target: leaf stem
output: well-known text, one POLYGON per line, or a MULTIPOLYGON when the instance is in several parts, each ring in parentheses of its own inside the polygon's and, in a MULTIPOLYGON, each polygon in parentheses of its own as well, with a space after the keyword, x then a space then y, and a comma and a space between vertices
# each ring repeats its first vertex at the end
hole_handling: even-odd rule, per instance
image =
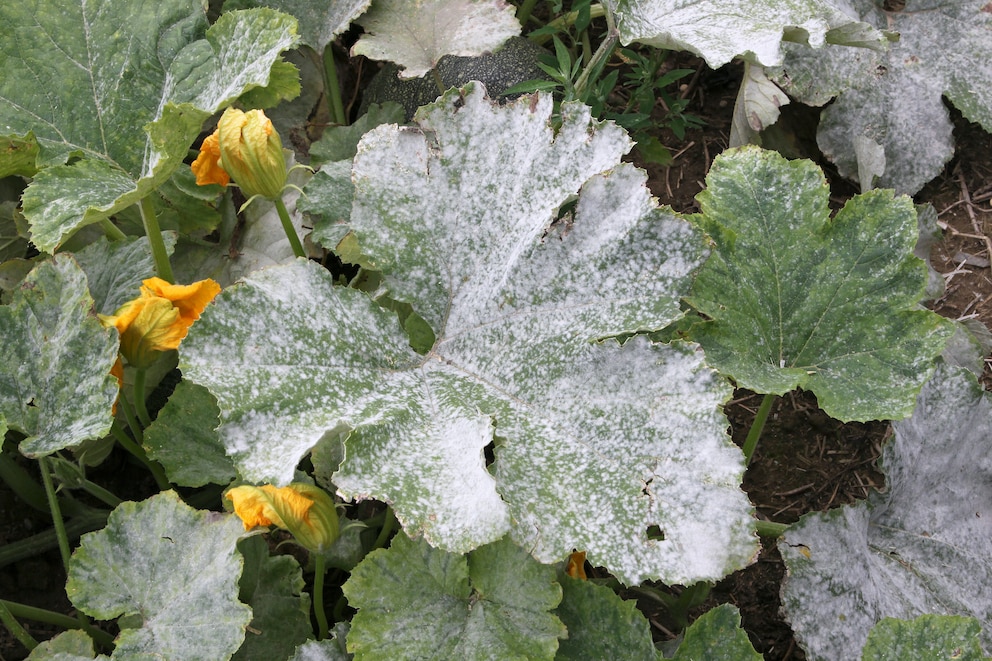
POLYGON ((306 258, 306 254, 295 228, 293 225, 287 209, 281 197, 278 197, 272 201, 275 206, 285 233, 293 249, 294 255, 298 257, 306 258))
POLYGON ((323 55, 323 67, 325 90, 325 95, 329 102, 329 108, 331 112, 331 118, 336 124, 344 126, 348 124, 348 120, 345 114, 334 58, 332 45, 330 43, 324 48, 323 55))
POLYGON ((327 638, 329 629, 326 614, 324 610, 324 601, 323 597, 324 581, 326 570, 325 560, 323 555, 319 553, 315 555, 315 569, 313 595, 313 607, 318 626, 317 640, 323 640, 327 638))
POLYGON ((516 17, 521 26, 525 27, 530 18, 534 8, 537 4, 537 0, 524 0, 521 4, 516 13, 516 17))
POLYGON ((112 428, 112 432, 115 438, 125 450, 131 454, 147 467, 152 474, 160 490, 164 491, 171 488, 170 482, 164 470, 160 464, 149 458, 143 447, 130 438, 115 422, 112 428))
POLYGON ((35 621, 48 623, 68 629, 83 629, 99 644, 108 648, 113 645, 114 639, 111 635, 89 624, 81 625, 78 620, 63 614, 6 600, 0 600, 0 604, 9 611, 12 615, 35 621))
POLYGON ((0 619, 13 636, 26 648, 30 651, 37 647, 38 643, 16 619, 9 609, 4 601, 0 599, 0 619))
MULTIPOLYGON (((579 14, 577 10, 568 13, 548 23, 547 27, 553 29, 531 38, 533 42, 539 45, 543 45, 552 38, 553 33, 566 28, 574 24, 578 20, 579 14)), ((603 4, 598 3, 590 5, 590 19, 600 18, 608 14, 603 4)))
POLYGON ((574 86, 575 98, 584 102, 587 88, 591 82, 598 77, 606 63, 612 55, 618 41, 619 35, 614 22, 612 13, 604 8, 604 14, 607 20, 608 27, 606 36, 581 73, 574 86))
POLYGON ((133 389, 135 410, 142 427, 147 428, 151 423, 151 419, 146 407, 146 388, 147 368, 138 368, 135 373, 133 389))
POLYGON ((391 506, 387 505, 382 526, 373 546, 372 550, 383 548, 388 540, 389 536, 395 527, 396 521, 395 515, 391 506))
POLYGON ((760 405, 744 443, 742 450, 745 458, 745 466, 749 465, 752 458, 764 426, 776 398, 775 394, 765 394, 760 405))
POLYGON ((111 222, 109 218, 104 218, 100 223, 101 227, 106 235, 112 240, 115 241, 126 239, 127 235, 115 225, 111 222))
POLYGON ((756 531, 760 537, 773 538, 781 537, 789 528, 789 524, 779 523, 771 521, 755 520, 755 527, 756 531))
POLYGON ((168 254, 153 205, 150 196, 146 195, 139 201, 139 207, 146 235, 148 238, 157 272, 159 277, 171 283, 175 281, 168 254))
MULTIPOLYGON (((0 567, 4 567, 18 561, 46 552, 58 544, 57 535, 55 529, 50 529, 27 538, 10 543, 0 547, 0 567)), ((106 523, 109 512, 102 510, 90 509, 75 516, 65 524, 66 536, 73 541, 83 534, 103 527, 106 523)))

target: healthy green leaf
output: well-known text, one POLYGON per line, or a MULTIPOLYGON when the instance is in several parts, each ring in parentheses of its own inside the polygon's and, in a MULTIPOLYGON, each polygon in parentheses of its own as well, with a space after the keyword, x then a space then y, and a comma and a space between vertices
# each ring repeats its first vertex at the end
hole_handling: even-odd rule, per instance
POLYGON ((981 629, 978 621, 973 618, 945 615, 927 614, 909 621, 887 618, 883 619, 870 631, 861 661, 886 661, 890 659, 945 659, 959 661, 986 661, 987 657, 982 653, 979 637, 981 629))
POLYGON ((372 0, 225 0, 224 11, 266 6, 294 16, 299 20, 301 42, 309 46, 319 53, 340 34, 370 6, 372 0))
POLYGON ((653 643, 648 621, 637 608, 635 602, 621 599, 612 589, 590 582, 563 575, 558 578, 563 590, 561 605, 554 611, 568 630, 568 637, 560 641, 555 661, 586 661, 592 659, 623 659, 627 661, 653 661, 660 657, 653 643))
POLYGON ((297 209, 310 217, 313 229, 310 237, 313 242, 329 250, 335 250, 342 239, 347 233, 354 194, 354 186, 351 180, 351 160, 326 163, 304 187, 304 195, 297 201, 297 209))
POLYGON ((401 124, 405 122, 404 107, 397 103, 388 101, 383 104, 372 104, 367 112, 350 125, 328 127, 320 139, 312 144, 310 149, 311 163, 317 165, 330 162, 346 160, 351 161, 357 153, 357 146, 362 136, 376 126, 386 123, 401 124))
POLYGON ((418 78, 434 68, 444 55, 472 56, 495 50, 507 39, 520 33, 520 25, 515 18, 514 7, 503 0, 422 0, 412 3, 407 0, 377 0, 369 11, 357 21, 366 31, 352 48, 352 55, 364 55, 375 60, 387 60, 400 65, 400 78, 418 78))
POLYGON ((899 33, 900 37, 886 53, 835 47, 813 50, 788 47, 785 63, 770 74, 790 95, 806 104, 821 106, 835 96, 835 101, 822 112, 818 132, 818 145, 846 177, 857 178, 861 161, 855 148, 859 137, 873 140, 884 148, 885 170, 877 185, 912 195, 937 175, 953 154, 952 125, 942 94, 968 119, 992 131, 992 67, 987 56, 992 48, 992 17, 986 0, 953 0, 937 3, 926 0, 909 0, 901 11, 884 11, 876 0, 853 0, 850 4, 864 22, 899 33))
POLYGON ((357 566, 343 588, 350 605, 358 609, 347 637, 348 650, 354 653, 356 661, 401 658, 534 660, 553 659, 565 627, 550 611, 561 601, 562 593, 553 567, 540 564, 507 539, 481 547, 464 556, 433 549, 424 540, 414 541, 402 534, 395 537, 389 550, 376 550, 357 566))
POLYGON ((252 618, 244 643, 233 657, 234 661, 249 661, 261 659, 286 659, 293 653, 296 647, 306 641, 313 633, 309 618, 310 601, 309 596, 301 593, 304 586, 300 565, 292 556, 284 555, 270 556, 268 545, 261 536, 251 536, 239 542, 238 549, 244 557, 244 568, 240 581, 240 601, 251 606, 252 618))
POLYGON ((865 47, 885 48, 886 37, 868 25, 857 24, 858 19, 851 16, 846 1, 828 0, 705 0, 689 3, 672 0, 610 0, 616 11, 621 42, 625 45, 635 41, 671 50, 688 50, 704 58, 711 68, 716 69, 738 56, 768 66, 782 62, 782 41, 794 41, 816 48, 832 42, 857 43, 865 47))
POLYGON ((364 138, 355 163, 356 198, 350 220, 365 254, 384 275, 391 298, 409 302, 435 331, 436 343, 424 356, 413 352, 393 316, 358 291, 335 288, 327 271, 304 261, 255 273, 220 295, 190 332, 181 349, 184 375, 214 392, 222 412, 221 438, 245 479, 287 484, 299 459, 329 430, 342 426, 353 429, 335 484, 346 497, 388 500, 407 531, 450 551, 463 552, 511 533, 541 561, 554 562, 579 547, 625 582, 636 583, 651 575, 675 584, 718 578, 749 561, 755 549, 748 505, 739 487, 743 467, 738 449, 729 444, 719 406, 730 396, 730 388, 705 367, 694 345, 654 346, 643 336, 619 345, 601 338, 665 327, 680 316, 679 301, 703 255, 692 228, 652 202, 643 173, 628 165, 614 166, 630 143, 613 125, 591 125, 587 109, 566 105, 558 134, 550 128, 551 97, 493 106, 478 88, 452 92, 422 115, 420 131, 382 125, 364 138), (582 187, 573 215, 550 225, 555 212, 582 187), (651 525, 665 530, 665 540, 648 538, 651 525), (494 443, 495 462, 487 468, 484 449, 494 443))
POLYGON ((183 380, 177 385, 174 392, 155 420, 145 431, 144 440, 149 456, 162 464, 171 482, 179 486, 196 487, 211 483, 224 485, 229 483, 236 475, 236 471, 215 429, 219 423, 219 410, 213 396, 204 388, 183 380))
MULTIPOLYGON (((142 281, 156 275, 154 261, 147 236, 111 242, 102 237, 75 254, 76 260, 86 276, 89 290, 94 299, 96 313, 111 315, 124 303, 138 297, 142 281)), ((162 234, 168 254, 173 252, 176 241, 176 233, 170 232, 162 234)))
POLYGON ((895 440, 883 449, 882 466, 887 474, 888 492, 871 496, 866 503, 808 515, 788 529, 780 548, 789 573, 782 594, 783 607, 810 659, 857 660, 873 626, 884 617, 911 619, 926 613, 954 614, 977 617, 984 630, 981 638, 985 646, 991 646, 992 564, 988 551, 992 544, 988 492, 992 464, 987 445, 992 429, 992 395, 984 391, 970 371, 941 364, 920 395, 912 418, 894 423, 895 440))
POLYGON ((213 661, 230 658, 244 640, 246 626, 251 618, 251 610, 236 599, 242 560, 234 545, 244 529, 238 517, 194 510, 186 505, 170 490, 139 503, 125 502, 112 512, 105 529, 84 535, 70 562, 66 592, 76 608, 97 619, 110 619, 125 615, 139 618, 139 628, 121 628, 112 659, 168 658, 213 661))
POLYGON ((698 660, 715 661, 761 661, 762 655, 755 651, 746 633, 741 627, 740 613, 736 607, 728 604, 723 604, 701 615, 686 631, 684 638, 673 658, 676 661, 694 661, 698 660))
POLYGON ((266 85, 279 53, 295 44, 295 19, 267 9, 225 14, 208 29, 203 6, 195 0, 140 1, 121 0, 66 6, 56 0, 41 0, 34 4, 4 3, 0 9, 4 37, 0 42, 0 64, 5 72, 0 82, 0 135, 12 137, 32 135, 40 150, 37 165, 42 168, 24 194, 24 213, 31 223, 33 242, 42 250, 51 252, 73 231, 130 206, 163 182, 180 166, 204 119, 251 88, 266 85))
POLYGON ((707 176, 707 189, 697 197, 703 213, 691 219, 712 237, 715 250, 695 281, 688 303, 713 320, 695 327, 690 336, 704 347, 708 362, 746 388, 759 392, 781 394, 799 386, 814 393, 825 412, 841 420, 900 419, 912 412, 915 396, 932 370, 932 362, 954 330, 951 324, 931 312, 917 309, 928 279, 926 265, 912 254, 918 235, 916 211, 908 197, 894 198, 890 191, 873 191, 853 198, 831 220, 828 204, 828 188, 820 170, 809 161, 787 161, 776 153, 748 147, 721 153, 707 176))
POLYGON ((110 370, 117 358, 118 338, 115 330, 104 328, 96 317, 93 300, 88 292, 86 276, 71 256, 60 255, 35 267, 15 293, 11 305, 0 307, 0 408, 9 426, 27 435, 20 445, 21 452, 32 457, 42 456, 108 434, 112 421, 111 410, 118 393, 118 385, 110 370))

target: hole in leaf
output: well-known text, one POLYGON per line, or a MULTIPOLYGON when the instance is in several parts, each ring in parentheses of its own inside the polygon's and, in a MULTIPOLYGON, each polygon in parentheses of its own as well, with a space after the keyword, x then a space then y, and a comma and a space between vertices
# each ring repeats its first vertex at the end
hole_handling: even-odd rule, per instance
POLYGON ((483 449, 486 467, 488 468, 494 463, 495 459, 495 441, 490 441, 483 449))
POLYGON ((666 539, 664 531, 657 525, 651 525, 647 528, 646 532, 648 539, 662 541, 666 539))

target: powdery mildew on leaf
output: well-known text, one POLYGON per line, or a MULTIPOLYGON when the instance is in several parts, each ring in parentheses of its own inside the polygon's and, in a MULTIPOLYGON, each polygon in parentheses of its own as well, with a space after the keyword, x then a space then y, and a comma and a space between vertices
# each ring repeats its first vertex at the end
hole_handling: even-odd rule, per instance
POLYGON ((265 6, 296 16, 300 23, 299 28, 302 43, 312 47, 318 54, 338 35, 344 32, 371 4, 371 0, 227 0, 224 4, 224 11, 265 6))
POLYGON ((224 14, 209 30, 202 4, 193 0, 117 1, 66 4, 52 0, 28 4, 7 1, 0 6, 0 23, 4 31, 0 52, 4 75, 0 82, 0 136, 31 136, 40 148, 37 165, 42 168, 24 194, 24 214, 31 224, 32 240, 42 250, 53 251, 67 235, 86 224, 95 222, 131 205, 165 181, 181 163, 205 118, 250 88, 266 85, 279 53, 295 44, 295 19, 267 9, 224 14), (82 160, 70 165, 66 163, 70 156, 82 156, 82 160))
POLYGON ((436 342, 425 357, 411 352, 395 318, 355 291, 332 287, 330 275, 304 262, 258 272, 221 294, 191 331, 181 348, 184 375, 208 387, 221 403, 221 439, 248 480, 289 482, 297 462, 328 430, 341 424, 353 430, 334 482, 345 497, 388 500, 407 531, 447 550, 463 552, 510 534, 543 562, 560 559, 577 547, 630 584, 652 575, 676 584, 717 577, 747 563, 755 549, 748 504, 739 487, 742 471, 740 452, 729 444, 719 407, 731 393, 690 345, 657 346, 640 337, 620 346, 608 336, 662 328, 681 316, 678 302, 703 258, 702 244, 690 226, 653 203, 640 171, 617 162, 631 143, 616 126, 591 124, 587 109, 568 106, 558 135, 549 128, 551 97, 527 99, 505 107, 492 106, 479 88, 451 92, 422 115, 419 129, 380 126, 363 140, 354 166, 356 189, 351 223, 366 258, 383 270, 390 297, 407 301, 434 327, 436 342), (552 225, 555 210, 581 190, 574 213, 552 225), (496 462, 487 467, 483 449, 493 444, 496 462), (648 539, 651 525, 663 529, 666 539, 648 539))
POLYGON ((92 617, 107 620, 124 615, 141 616, 139 628, 123 628, 117 638, 113 659, 157 658, 194 659, 228 659, 243 642, 246 627, 251 619, 251 609, 237 600, 242 560, 234 545, 245 530, 236 516, 192 510, 171 490, 138 503, 126 502, 113 511, 105 529, 85 535, 71 559, 66 591, 74 605, 92 617))
POLYGON ((876 185, 911 195, 939 174, 954 152, 950 117, 941 97, 946 96, 965 117, 992 131, 992 67, 987 54, 992 51, 992 17, 986 0, 953 0, 937 3, 921 0, 909 0, 902 11, 886 12, 873 0, 851 0, 851 5, 864 22, 899 33, 899 39, 885 52, 838 47, 817 50, 789 47, 784 64, 769 73, 792 96, 805 103, 820 106, 836 96, 836 101, 823 111, 818 131, 818 144, 843 175, 856 180, 860 168, 855 149, 859 136, 868 138, 884 147, 885 171, 876 185))
POLYGON ((70 255, 60 255, 35 267, 15 293, 9 305, 0 308, 0 413, 6 417, 7 425, 27 435, 19 449, 28 456, 43 456, 107 434, 112 422, 111 408, 117 396, 118 384, 109 371, 117 358, 118 340, 116 331, 104 328, 96 317, 85 274, 70 255))
POLYGON ((810 658, 837 661, 858 658, 872 627, 883 617, 910 619, 925 613, 959 614, 977 617, 984 631, 981 638, 987 653, 992 647, 992 591, 992 561, 987 550, 992 546, 992 459, 987 449, 992 427, 992 400, 966 369, 942 365, 921 392, 913 417, 894 424, 896 439, 883 450, 882 466, 887 475, 888 492, 871 496, 866 503, 808 515, 787 531, 781 549, 789 574, 782 593, 784 609, 810 658))
POLYGON ((514 7, 503 0, 376 0, 371 9, 358 20, 366 32, 352 47, 352 55, 364 55, 375 60, 388 60, 401 66, 400 78, 414 78, 426 75, 444 55, 475 56, 495 50, 508 38, 520 33, 520 23, 516 20, 514 7))
POLYGON ((691 2, 676 0, 612 0, 616 12, 621 41, 626 44, 635 41, 673 50, 688 50, 703 57, 711 68, 715 69, 729 62, 736 56, 744 56, 751 61, 768 66, 782 62, 782 42, 784 38, 799 40, 815 48, 824 46, 832 29, 849 27, 860 20, 850 14, 846 1, 822 0, 699 0, 691 2))
POLYGON ((709 363, 736 380, 739 386, 759 392, 781 394, 797 387, 812 391, 827 414, 845 420, 900 419, 912 412, 915 397, 932 370, 933 361, 953 332, 952 325, 930 311, 916 309, 923 296, 928 277, 926 265, 912 253, 918 237, 916 211, 909 197, 894 198, 890 191, 874 191, 853 198, 831 219, 827 185, 819 168, 807 161, 788 161, 773 152, 747 147, 726 151, 715 160, 707 179, 707 189, 698 196, 702 212, 693 220, 712 237, 715 251, 697 277, 688 302, 711 319, 693 329, 692 337, 704 347, 709 363))

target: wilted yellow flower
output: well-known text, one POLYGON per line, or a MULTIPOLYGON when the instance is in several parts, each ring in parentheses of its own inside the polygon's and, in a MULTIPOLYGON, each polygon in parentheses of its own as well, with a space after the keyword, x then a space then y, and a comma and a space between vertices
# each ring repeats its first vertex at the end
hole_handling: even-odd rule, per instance
POLYGON ((586 553, 583 551, 577 551, 570 554, 566 567, 566 572, 571 578, 585 580, 587 579, 584 566, 586 557, 586 553))
POLYGON ((221 159, 218 135, 216 131, 203 140, 198 157, 190 166, 196 177, 196 184, 201 185, 218 184, 226 187, 230 182, 230 176, 221 164, 221 159))
POLYGON ((133 367, 144 368, 150 366, 158 357, 159 352, 176 349, 192 324, 211 300, 220 292, 220 286, 210 278, 190 285, 172 285, 158 278, 143 280, 140 296, 124 304, 112 315, 99 315, 104 326, 117 328, 120 335, 120 352, 133 367))
POLYGON ((246 530, 259 526, 275 526, 291 533, 298 543, 310 550, 318 553, 327 550, 338 537, 338 517, 334 502, 328 493, 319 487, 303 483, 293 483, 280 488, 269 485, 258 487, 246 485, 232 488, 224 496, 233 503, 235 513, 243 522, 246 530))

